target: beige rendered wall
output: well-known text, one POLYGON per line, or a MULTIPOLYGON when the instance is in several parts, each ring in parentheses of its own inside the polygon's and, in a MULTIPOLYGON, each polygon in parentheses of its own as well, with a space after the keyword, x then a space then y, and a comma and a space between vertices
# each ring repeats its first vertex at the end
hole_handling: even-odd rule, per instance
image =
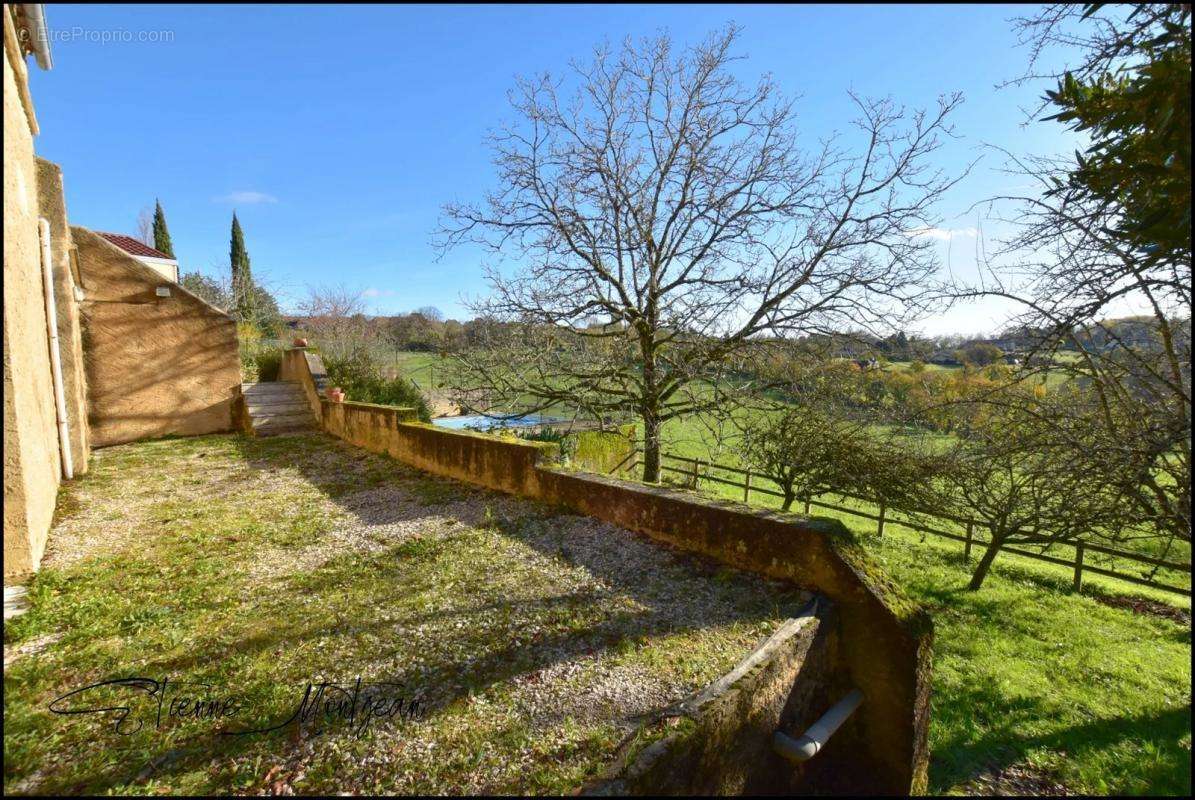
POLYGON ((190 435, 233 430, 233 406, 240 393, 240 371, 236 326, 232 318, 197 298, 86 228, 72 227, 72 237, 77 250, 77 264, 85 298, 82 303, 91 442, 94 448, 171 434, 190 435), (170 297, 156 296, 157 287, 168 287, 170 297))
POLYGON ((26 66, 19 51, 9 9, 4 7, 3 170, 3 232, 4 488, 4 577, 24 575, 36 569, 44 550, 61 475, 43 293, 38 230, 38 175, 32 147, 37 125, 28 93, 26 66))

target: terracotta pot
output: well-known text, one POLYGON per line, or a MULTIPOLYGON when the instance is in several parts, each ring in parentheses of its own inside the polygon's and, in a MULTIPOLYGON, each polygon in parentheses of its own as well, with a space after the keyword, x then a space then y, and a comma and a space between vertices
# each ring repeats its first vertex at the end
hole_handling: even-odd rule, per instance
POLYGON ((345 401, 345 395, 342 389, 338 388, 333 388, 328 391, 328 396, 331 401, 340 403, 345 401))
POLYGON ((304 348, 308 346, 308 342, 306 338, 295 338, 293 341, 293 345, 296 347, 304 347, 304 348))

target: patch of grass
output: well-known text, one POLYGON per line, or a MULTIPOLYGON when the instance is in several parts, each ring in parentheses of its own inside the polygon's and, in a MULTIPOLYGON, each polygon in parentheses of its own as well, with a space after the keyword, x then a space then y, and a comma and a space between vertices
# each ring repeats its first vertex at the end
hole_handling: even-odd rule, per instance
POLYGON ((442 480, 430 477, 412 480, 409 485, 410 490, 418 496, 422 503, 433 506, 442 505, 462 499, 467 496, 460 485, 446 480, 442 480))

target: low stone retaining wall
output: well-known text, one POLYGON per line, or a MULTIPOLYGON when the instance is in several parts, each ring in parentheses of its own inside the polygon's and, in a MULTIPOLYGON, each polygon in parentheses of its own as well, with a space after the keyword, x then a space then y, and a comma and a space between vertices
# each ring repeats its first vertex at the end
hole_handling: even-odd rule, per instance
MULTIPOLYGON (((429 473, 556 505, 648 535, 668 544, 815 591, 835 603, 839 635, 834 659, 842 680, 861 690, 866 698, 853 719, 832 741, 835 750, 849 752, 855 784, 875 792, 902 794, 925 790, 932 630, 929 618, 882 575, 839 521, 765 511, 662 487, 649 486, 562 468, 552 462, 555 445, 445 429, 417 422, 414 410, 352 402, 334 403, 322 398, 320 419, 326 432, 371 451, 386 454, 429 473)), ((295 362, 297 380, 315 383, 307 369, 309 356, 295 362)), ((768 743, 753 735, 744 737, 754 749, 766 747, 768 743)), ((832 763, 829 748, 810 763, 832 763)))

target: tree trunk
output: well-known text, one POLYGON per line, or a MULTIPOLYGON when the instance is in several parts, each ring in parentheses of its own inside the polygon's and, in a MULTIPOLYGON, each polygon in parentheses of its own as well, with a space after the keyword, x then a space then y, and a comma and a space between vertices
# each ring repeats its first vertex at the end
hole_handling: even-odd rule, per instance
POLYGON ((972 592, 980 589, 989 571, 991 566, 1003 545, 1005 536, 993 534, 992 539, 975 569, 968 587, 972 592))
POLYGON ((787 490, 785 490, 782 506, 782 510, 789 511, 796 497, 795 493, 787 490))
POLYGON ((660 479, 660 423, 654 415, 644 415, 644 457, 643 480, 649 483, 658 483, 660 479))

